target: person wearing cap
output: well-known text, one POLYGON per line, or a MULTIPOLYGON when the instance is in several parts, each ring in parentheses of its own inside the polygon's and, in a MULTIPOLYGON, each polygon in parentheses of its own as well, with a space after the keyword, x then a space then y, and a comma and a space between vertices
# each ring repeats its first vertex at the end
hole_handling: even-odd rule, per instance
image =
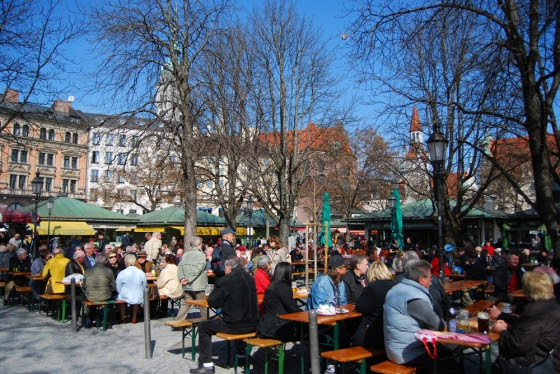
POLYGON ((346 274, 348 270, 344 262, 343 256, 331 256, 328 261, 328 267, 327 272, 316 280, 311 288, 307 302, 307 310, 318 309, 320 305, 324 304, 331 305, 343 305, 347 304, 346 291, 344 282, 341 281, 342 276, 346 274))
POLYGON ((139 269, 143 271, 146 275, 150 275, 153 267, 153 262, 147 260, 147 255, 146 251, 142 250, 137 253, 138 254, 136 262, 134 266, 139 269))
POLYGON ((225 259, 232 256, 237 256, 235 250, 233 246, 235 239, 236 234, 234 230, 230 228, 226 228, 220 231, 222 241, 220 245, 222 251, 221 256, 225 259))

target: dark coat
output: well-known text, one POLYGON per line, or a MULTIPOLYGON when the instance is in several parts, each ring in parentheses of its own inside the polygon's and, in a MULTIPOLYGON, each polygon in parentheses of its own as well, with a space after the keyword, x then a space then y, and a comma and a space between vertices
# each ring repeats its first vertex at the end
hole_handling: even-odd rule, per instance
POLYGON ((501 333, 499 342, 500 354, 514 363, 521 365, 527 365, 545 357, 551 349, 555 347, 560 341, 560 329, 557 328, 560 324, 560 305, 555 299, 538 301, 527 304, 518 319, 514 321, 509 325, 507 330, 501 333))
POLYGON ((363 287, 361 282, 364 277, 359 278, 353 270, 348 270, 345 275, 342 276, 342 280, 345 284, 346 296, 348 303, 355 303, 358 299, 364 287, 363 287))
POLYGON ((355 307, 357 311, 363 314, 362 320, 351 340, 352 345, 364 345, 368 347, 384 347, 383 318, 383 306, 387 292, 398 282, 391 280, 377 280, 364 287, 358 299, 355 307))
MULTIPOLYGON (((68 276, 72 274, 81 274, 83 275, 84 273, 81 266, 75 261, 77 260, 72 259, 66 266, 65 272, 65 276, 68 276)), ((85 269, 85 261, 84 263, 84 271, 85 269)))
POLYGON ((209 296, 208 301, 209 306, 213 308, 222 308, 223 320, 231 330, 253 327, 256 329, 259 319, 255 281, 252 276, 248 273, 239 265, 229 273, 216 280, 215 288, 209 296))
POLYGON ((487 264, 486 257, 486 252, 484 251, 480 256, 476 255, 471 257, 470 258, 466 265, 466 272, 467 270, 466 278, 473 280, 486 280, 486 268, 487 264))
MULTIPOLYGON (((31 257, 27 256, 23 261, 19 259, 16 255, 10 259, 9 272, 14 272, 14 269, 17 269, 17 272, 31 272, 31 263, 32 265, 31 257)), ((27 285, 29 281, 26 277, 14 277, 9 273, 5 275, 5 279, 6 283, 10 281, 14 280, 17 285, 27 285)))
POLYGON ((108 262, 104 265, 108 268, 111 269, 114 275, 115 279, 120 271, 124 270, 127 267, 123 264, 125 263, 117 262, 116 265, 118 265, 114 267, 108 262))
POLYGON ((513 271, 517 272, 517 277, 519 281, 519 285, 521 285, 521 281, 523 274, 520 265, 514 269, 509 269, 509 265, 506 261, 496 269, 494 276, 494 281, 495 287, 494 296, 500 300, 504 299, 507 295, 507 286, 509 285, 512 275, 513 271))
POLYGON ((263 303, 264 308, 264 312, 260 319, 257 329, 259 336, 287 341, 292 337, 291 333, 291 329, 293 325, 290 321, 279 319, 277 315, 302 311, 297 305, 293 296, 290 281, 279 280, 270 284, 266 291, 263 303))

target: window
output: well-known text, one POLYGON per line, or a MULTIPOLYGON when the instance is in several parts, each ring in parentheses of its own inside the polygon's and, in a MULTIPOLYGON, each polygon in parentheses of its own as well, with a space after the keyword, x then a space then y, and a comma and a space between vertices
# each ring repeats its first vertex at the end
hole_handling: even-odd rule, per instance
POLYGON ((173 155, 169 156, 169 159, 172 167, 176 167, 177 161, 177 156, 173 155))
POLYGON ((99 162, 99 151, 93 151, 92 154, 91 162, 94 164, 98 164, 99 162))
POLYGON ((21 131, 21 128, 19 124, 15 123, 13 127, 13 134, 17 136, 19 136, 21 131))
POLYGON ((20 151, 16 149, 12 149, 11 154, 11 161, 14 162, 18 162, 19 152, 20 151))
POLYGON ((126 146, 126 135, 124 134, 120 134, 119 137, 119 146, 126 146))
POLYGON ((73 142, 74 144, 78 144, 79 142, 79 137, 78 133, 74 133, 73 136, 73 142))
POLYGON ((125 165, 126 163, 126 155, 127 157, 126 153, 119 153, 118 158, 118 165, 125 165))
POLYGON ((21 190, 24 190, 26 186, 26 176, 22 175, 20 175, 19 178, 18 188, 21 190))
POLYGON ((48 140, 53 141, 55 140, 55 133, 53 129, 52 129, 48 131, 48 140))
POLYGON ((53 166, 54 164, 54 154, 47 154, 47 166, 53 166))
POLYGON ((137 166, 138 164, 138 155, 136 154, 132 154, 131 157, 131 165, 133 166, 137 166))
POLYGON ((112 171, 110 170, 105 170, 105 171, 104 175, 106 179, 112 179, 112 171))
POLYGON ((70 143, 71 141, 71 133, 69 132, 65 132, 65 141, 66 143, 70 143))
POLYGON ((114 141, 114 135, 112 134, 107 134, 106 141, 106 145, 112 146, 114 141))
POLYGON ((27 163, 28 152, 29 151, 25 150, 12 149, 11 152, 11 161, 15 163, 27 163))
POLYGON ((118 179, 117 183, 121 184, 125 183, 125 178, 123 176, 119 176, 118 179))
POLYGON ((63 179, 62 182, 62 192, 67 193, 68 193, 69 180, 67 179, 63 179))
POLYGON ((138 145, 139 143, 140 137, 136 135, 132 137, 131 146, 134 147, 138 145))
POLYGON ((28 125, 24 125, 22 128, 22 136, 26 136, 25 137, 29 136, 29 127, 28 125))
POLYGON ((101 140, 101 135, 98 133, 94 133, 93 136, 93 145, 99 145, 101 140))
POLYGON ((206 182, 207 189, 208 188, 212 188, 213 186, 213 185, 212 181, 210 181, 206 182))
POLYGON ((44 152, 40 152, 38 156, 38 164, 40 165, 44 165, 45 163, 45 158, 46 154, 44 152))
POLYGON ((91 171, 91 176, 90 181, 93 182, 98 182, 99 178, 99 170, 93 169, 91 171))
POLYGON ((17 180, 18 176, 16 175, 10 175, 9 186, 10 189, 16 189, 17 185, 17 180))
POLYGON ((46 140, 47 138, 47 130, 45 128, 41 128, 40 131, 40 138, 46 140))
POLYGON ((106 152, 105 155, 105 164, 111 164, 113 157, 113 153, 111 152, 106 152))
POLYGON ((70 168, 70 158, 69 156, 65 156, 64 158, 63 165, 64 168, 70 168))
POLYGON ((78 169, 78 157, 72 157, 71 160, 71 165, 72 169, 78 169))
POLYGON ((52 191, 52 180, 54 180, 50 177, 44 177, 44 190, 48 192, 52 191))
POLYGON ((26 150, 21 150, 20 153, 20 162, 23 163, 27 163, 27 161, 28 151, 26 150))
POLYGON ((70 193, 76 193, 76 191, 77 181, 75 180, 70 180, 70 193))

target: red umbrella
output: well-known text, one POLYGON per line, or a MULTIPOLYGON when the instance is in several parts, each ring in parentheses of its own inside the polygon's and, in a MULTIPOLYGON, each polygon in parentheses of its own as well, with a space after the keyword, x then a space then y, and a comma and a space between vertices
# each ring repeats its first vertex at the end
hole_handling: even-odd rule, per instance
MULTIPOLYGON (((7 207, 8 206, 0 206, 0 222, 7 223, 33 223, 33 218, 32 213, 29 213, 7 207)), ((39 216, 36 222, 40 222, 39 216)))

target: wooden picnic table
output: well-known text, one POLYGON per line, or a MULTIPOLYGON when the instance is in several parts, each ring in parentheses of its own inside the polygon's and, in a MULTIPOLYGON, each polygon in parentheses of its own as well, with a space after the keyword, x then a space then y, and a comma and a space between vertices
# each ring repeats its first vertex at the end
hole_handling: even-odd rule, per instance
POLYGON ((487 284, 488 280, 459 280, 452 282, 447 282, 442 285, 447 295, 451 293, 468 289, 481 286, 487 284))
POLYGON ((527 298, 528 296, 524 290, 523 289, 519 289, 519 290, 514 291, 508 294, 510 296, 514 298, 527 298))

